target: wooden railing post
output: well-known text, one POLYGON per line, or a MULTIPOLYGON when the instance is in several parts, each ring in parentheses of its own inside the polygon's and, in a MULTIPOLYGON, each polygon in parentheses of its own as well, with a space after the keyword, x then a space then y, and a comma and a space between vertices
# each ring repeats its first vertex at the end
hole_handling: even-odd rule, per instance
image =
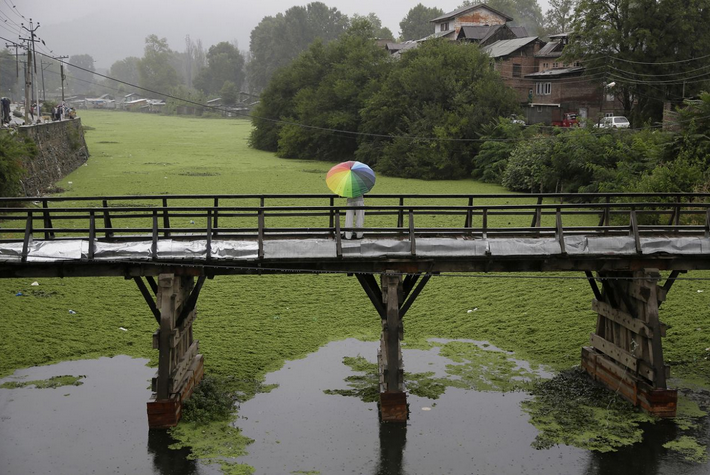
POLYGON ((162 202, 163 206, 163 221, 164 233, 164 237, 170 237, 171 234, 169 230, 170 228, 170 224, 168 210, 168 205, 167 198, 163 198, 162 202))
POLYGON ((110 238, 113 237, 113 232, 107 230, 112 228, 112 224, 108 208, 108 202, 105 198, 103 201, 102 199, 103 212, 104 228, 106 228, 105 235, 106 238, 110 238))
POLYGON ((48 200, 43 198, 42 202, 44 211, 43 210, 45 233, 45 239, 55 238, 55 235, 53 231, 47 231, 47 229, 53 228, 51 219, 48 204, 48 200))

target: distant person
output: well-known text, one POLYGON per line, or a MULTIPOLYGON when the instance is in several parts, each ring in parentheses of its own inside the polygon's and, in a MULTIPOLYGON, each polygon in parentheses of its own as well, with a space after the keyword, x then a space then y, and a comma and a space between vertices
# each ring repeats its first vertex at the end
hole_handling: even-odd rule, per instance
POLYGON ((0 104, 1 108, 2 124, 6 124, 10 123, 11 119, 11 113, 10 109, 11 101, 8 97, 2 97, 0 100, 0 104))

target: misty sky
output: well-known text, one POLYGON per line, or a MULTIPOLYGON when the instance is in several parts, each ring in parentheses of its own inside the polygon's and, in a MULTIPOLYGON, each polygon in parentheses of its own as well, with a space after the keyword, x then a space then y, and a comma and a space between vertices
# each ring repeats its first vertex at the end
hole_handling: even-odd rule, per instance
MULTIPOLYGON (((234 0, 64 0, 0 0, 0 37, 16 40, 18 27, 2 20, 10 19, 18 24, 32 20, 41 22, 36 34, 46 42, 41 51, 47 53, 52 50, 54 55, 90 54, 94 58, 96 67, 106 69, 114 62, 129 56, 142 57, 145 37, 151 34, 166 38, 172 50, 183 51, 186 34, 194 40, 200 39, 205 49, 221 41, 236 42, 241 50, 248 50, 250 33, 265 16, 273 16, 295 5, 306 5, 311 1, 285 0, 258 0, 254 1, 234 0), (11 5, 27 19, 23 20, 12 10, 11 5)), ((421 3, 428 7, 438 7, 446 12, 454 10, 461 4, 461 0, 428 0, 416 1, 394 0, 320 0, 330 7, 335 7, 347 15, 375 13, 395 35, 399 35, 399 23, 414 5, 421 3)), ((547 0, 538 0, 544 12, 548 7, 547 0)))

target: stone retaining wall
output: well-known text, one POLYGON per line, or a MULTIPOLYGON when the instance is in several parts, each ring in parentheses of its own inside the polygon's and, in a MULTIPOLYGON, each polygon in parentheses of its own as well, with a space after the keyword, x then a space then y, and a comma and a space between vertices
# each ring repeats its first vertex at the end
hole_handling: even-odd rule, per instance
POLYGON ((34 141, 38 149, 38 153, 36 157, 24 160, 23 164, 28 172, 22 182, 23 188, 26 196, 38 196, 51 189, 53 184, 73 171, 86 162, 89 156, 89 152, 85 140, 81 120, 77 119, 46 123, 30 126, 22 126, 17 128, 17 134, 21 137, 26 137, 34 141))

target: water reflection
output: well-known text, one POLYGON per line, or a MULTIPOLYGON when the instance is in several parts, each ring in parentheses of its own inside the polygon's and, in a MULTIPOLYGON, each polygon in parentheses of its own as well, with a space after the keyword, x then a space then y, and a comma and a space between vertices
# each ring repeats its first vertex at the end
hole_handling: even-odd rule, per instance
POLYGON ((390 422, 380 422, 379 434, 380 448, 380 456, 379 463, 376 470, 376 475, 403 475, 403 460, 406 443, 407 425, 404 423, 390 422))
POLYGON ((196 461, 188 459, 190 452, 189 448, 185 448, 174 450, 168 447, 176 441, 164 430, 149 430, 147 447, 148 451, 153 457, 153 473, 163 475, 198 475, 202 473, 196 461))

